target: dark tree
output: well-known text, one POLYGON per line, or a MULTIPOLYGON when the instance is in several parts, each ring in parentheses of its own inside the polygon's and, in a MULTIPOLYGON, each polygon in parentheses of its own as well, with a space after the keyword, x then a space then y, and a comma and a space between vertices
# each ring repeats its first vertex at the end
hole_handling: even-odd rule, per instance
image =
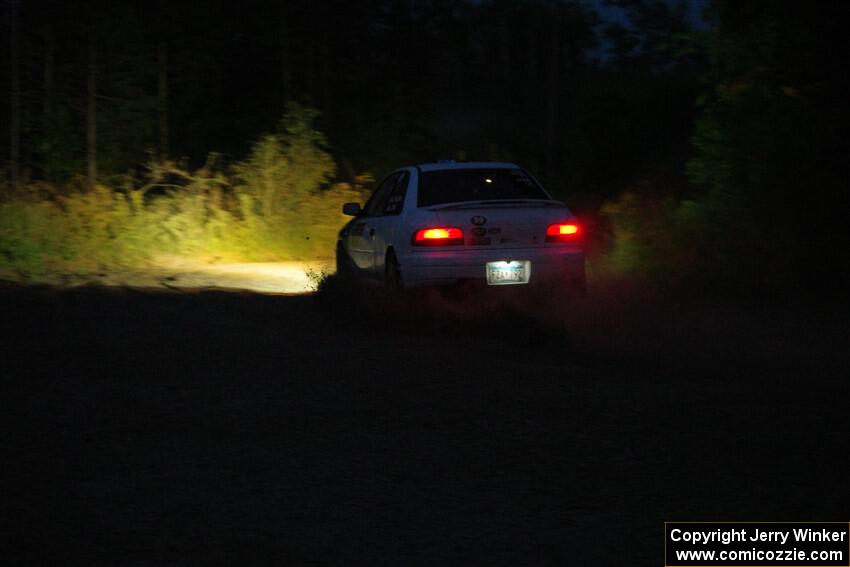
POLYGON ((97 181, 97 62, 97 53, 93 37, 90 37, 88 48, 86 92, 86 168, 88 184, 90 188, 94 187, 97 181))
POLYGON ((17 188, 20 180, 21 152, 21 103, 20 52, 19 48, 20 42, 20 5, 19 0, 10 0, 9 4, 10 10, 10 94, 10 138, 9 155, 10 181, 13 188, 17 188))
POLYGON ((705 36, 710 65, 704 79, 707 87, 694 137, 697 152, 689 167, 692 179, 710 191, 717 206, 735 220, 735 227, 729 225, 725 242, 729 256, 737 259, 739 270, 765 285, 836 287, 846 286, 850 255, 841 243, 846 237, 846 211, 850 203, 846 187, 850 172, 847 132, 850 127, 850 113, 846 102, 850 81, 844 69, 848 45, 845 27, 850 11, 846 2, 803 3, 762 1, 743 3, 717 0, 712 11, 713 26, 705 36))

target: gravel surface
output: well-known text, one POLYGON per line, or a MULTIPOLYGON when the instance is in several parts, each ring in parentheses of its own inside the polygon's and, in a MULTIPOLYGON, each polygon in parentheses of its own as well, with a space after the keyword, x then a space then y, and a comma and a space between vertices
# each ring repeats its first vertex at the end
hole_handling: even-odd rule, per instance
POLYGON ((326 288, 317 297, 85 287, 73 290, 9 286, 1 287, 0 451, 4 472, 0 530, 6 564, 165 565, 583 565, 662 564, 664 520, 846 520, 850 504, 846 460, 850 430, 846 338, 843 322, 791 313, 746 313, 728 308, 696 309, 608 289, 581 301, 475 307, 422 295, 400 302, 367 301, 326 288))

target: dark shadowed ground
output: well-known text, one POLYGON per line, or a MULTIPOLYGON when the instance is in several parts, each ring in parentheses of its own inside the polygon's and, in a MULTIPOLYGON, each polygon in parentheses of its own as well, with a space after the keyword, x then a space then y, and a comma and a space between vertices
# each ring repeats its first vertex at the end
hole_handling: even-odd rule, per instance
POLYGON ((8 286, 0 289, 2 355, 0 371, 3 555, 7 564, 166 565, 234 564, 249 565, 515 565, 662 564, 664 520, 846 520, 850 504, 846 460, 850 433, 847 336, 844 317, 827 312, 745 310, 732 306, 699 307, 616 286, 596 290, 587 300, 567 302, 546 297, 498 304, 421 296, 413 308, 392 301, 363 304, 327 285, 318 297, 88 288, 66 291, 8 286))

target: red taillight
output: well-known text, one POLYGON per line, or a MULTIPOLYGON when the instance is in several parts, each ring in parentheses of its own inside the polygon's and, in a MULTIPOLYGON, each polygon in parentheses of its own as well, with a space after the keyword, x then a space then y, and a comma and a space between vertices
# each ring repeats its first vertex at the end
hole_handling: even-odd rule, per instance
POLYGON ((574 242, 578 241, 581 235, 581 229, 580 225, 573 223, 567 223, 563 224, 553 224, 548 226, 546 232, 546 239, 550 242, 574 242))
POLYGON ((414 245, 435 246, 463 244, 463 233, 460 228, 452 227, 435 227, 418 230, 414 235, 412 240, 414 245))

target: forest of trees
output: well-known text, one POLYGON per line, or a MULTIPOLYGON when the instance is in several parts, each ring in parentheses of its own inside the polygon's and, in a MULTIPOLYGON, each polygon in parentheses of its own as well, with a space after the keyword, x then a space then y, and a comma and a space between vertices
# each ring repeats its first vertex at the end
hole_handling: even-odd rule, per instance
POLYGON ((599 267, 668 281, 731 291, 846 281, 847 253, 834 243, 845 231, 847 110, 842 36, 847 14, 845 2, 717 1, 697 4, 703 17, 694 19, 694 5, 683 0, 398 0, 183 3, 60 2, 56 0, 4 1, 1 101, 5 135, 0 141, 5 185, 0 190, 0 262, 25 272, 83 255, 67 249, 58 254, 46 228, 61 218, 72 233, 84 231, 68 216, 77 202, 126 215, 108 221, 92 210, 83 224, 103 226, 94 248, 122 241, 111 257, 133 257, 128 248, 163 248, 175 253, 258 258, 320 254, 340 219, 333 207, 368 188, 369 180, 403 164, 449 158, 516 160, 585 217, 593 232, 599 267), (303 231, 291 229, 299 206, 323 217, 308 220, 325 231, 305 249, 303 231), (262 221, 264 237, 246 226, 254 216, 262 221), (269 197, 269 180, 281 176, 269 197))

